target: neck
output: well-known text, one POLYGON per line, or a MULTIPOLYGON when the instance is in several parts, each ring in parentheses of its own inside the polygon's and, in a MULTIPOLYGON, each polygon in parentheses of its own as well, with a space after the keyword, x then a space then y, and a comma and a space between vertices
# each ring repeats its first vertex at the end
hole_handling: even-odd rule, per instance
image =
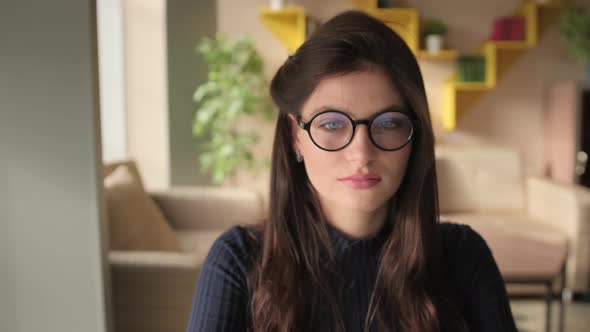
POLYGON ((377 233, 384 223, 387 215, 389 205, 385 204, 376 210, 369 212, 357 210, 350 210, 344 209, 340 206, 330 206, 327 204, 322 205, 322 210, 331 226, 347 237, 353 239, 362 239, 377 233))

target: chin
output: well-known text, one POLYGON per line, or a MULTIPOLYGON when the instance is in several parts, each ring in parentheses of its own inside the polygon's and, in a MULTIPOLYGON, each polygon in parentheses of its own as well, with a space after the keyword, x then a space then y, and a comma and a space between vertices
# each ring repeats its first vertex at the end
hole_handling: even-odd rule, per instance
POLYGON ((342 208, 355 210, 366 213, 371 213, 377 210, 385 204, 388 200, 382 200, 363 198, 353 197, 343 201, 347 203, 342 205, 342 208))

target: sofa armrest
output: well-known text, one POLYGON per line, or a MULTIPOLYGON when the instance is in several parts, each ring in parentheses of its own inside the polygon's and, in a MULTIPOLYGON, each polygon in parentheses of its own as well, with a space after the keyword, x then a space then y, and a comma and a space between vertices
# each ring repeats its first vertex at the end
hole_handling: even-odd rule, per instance
POLYGON ((150 251, 110 251, 108 257, 112 269, 117 269, 122 271, 127 270, 143 271, 147 272, 152 271, 158 271, 161 269, 183 271, 192 271, 198 268, 203 261, 205 257, 200 257, 194 253, 178 252, 150 251))
POLYGON ((565 233, 568 239, 568 287, 577 290, 588 290, 590 278, 590 190, 580 186, 561 184, 545 178, 529 177, 527 181, 527 211, 529 216, 559 229, 565 233))
POLYGON ((261 220, 263 213, 262 199, 256 192, 243 189, 202 186, 191 186, 189 187, 174 187, 160 191, 151 191, 150 195, 162 210, 174 229, 179 230, 201 229, 203 230, 226 229, 237 224, 254 224, 261 220))
POLYGON ((112 251, 108 254, 111 271, 112 298, 115 330, 131 332, 140 331, 185 331, 188 320, 198 274, 204 257, 189 253, 162 252, 116 251, 112 251))
POLYGON ((586 220, 590 215, 590 190, 580 186, 574 185, 561 184, 545 178, 533 177, 527 177, 527 208, 529 216, 559 228, 568 234, 573 234, 581 232, 586 233, 590 232, 590 220, 586 220))

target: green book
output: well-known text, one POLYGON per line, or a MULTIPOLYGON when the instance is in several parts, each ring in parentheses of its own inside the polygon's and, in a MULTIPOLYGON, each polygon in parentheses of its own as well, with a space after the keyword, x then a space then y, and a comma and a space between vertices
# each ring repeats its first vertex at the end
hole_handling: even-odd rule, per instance
POLYGON ((458 60, 458 80, 462 82, 485 82, 485 58, 482 56, 461 56, 458 60))

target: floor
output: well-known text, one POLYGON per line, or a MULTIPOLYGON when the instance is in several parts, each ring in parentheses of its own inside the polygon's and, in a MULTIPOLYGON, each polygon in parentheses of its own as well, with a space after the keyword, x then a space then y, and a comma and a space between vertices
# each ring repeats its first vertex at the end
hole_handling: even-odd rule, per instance
MULTIPOLYGON (((519 332, 544 332, 545 324, 545 316, 546 308, 545 303, 541 300, 512 300, 511 303, 513 313, 519 332)), ((590 331, 590 303, 586 302, 572 302, 566 305, 565 326, 565 331, 570 332, 581 332, 590 331)), ((552 321, 554 324, 552 331, 557 331, 557 317, 559 306, 554 302, 552 309, 553 317, 552 321)))

